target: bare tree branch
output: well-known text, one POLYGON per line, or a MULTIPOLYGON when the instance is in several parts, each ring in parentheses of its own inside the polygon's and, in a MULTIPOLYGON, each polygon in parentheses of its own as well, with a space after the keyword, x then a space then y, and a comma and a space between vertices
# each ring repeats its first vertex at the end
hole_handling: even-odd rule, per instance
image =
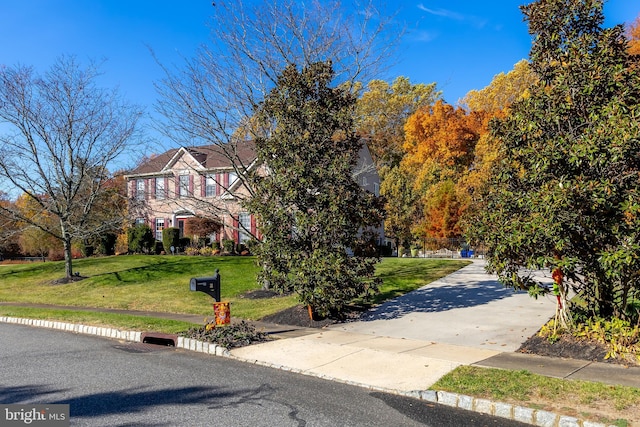
POLYGON ((26 216, 10 206, 3 209, 4 213, 49 233, 64 242, 67 277, 71 277, 71 241, 75 238, 81 239, 104 232, 107 225, 104 221, 92 221, 93 208, 109 189, 105 184, 110 177, 108 167, 124 150, 129 142, 137 136, 137 124, 142 112, 139 108, 123 102, 115 91, 108 91, 98 87, 95 81, 101 73, 93 62, 83 69, 74 57, 60 57, 43 77, 38 75, 30 67, 20 66, 0 70, 0 121, 10 129, 0 135, 0 179, 9 183, 13 190, 24 194, 45 212, 58 218, 58 228, 53 228, 47 223, 40 222, 38 216, 26 216))
MULTIPOLYGON (((157 110, 165 119, 156 125, 161 132, 185 146, 212 144, 228 158, 238 177, 245 184, 251 173, 248 165, 243 163, 235 150, 239 141, 253 139, 263 131, 253 124, 252 118, 258 106, 276 83, 277 78, 287 65, 294 64, 301 68, 320 61, 331 61, 336 72, 335 83, 343 83, 353 87, 356 81, 376 76, 385 64, 389 65, 393 57, 392 53, 401 32, 392 27, 394 14, 385 14, 375 7, 373 0, 363 4, 353 2, 348 10, 337 0, 301 2, 290 0, 276 1, 238 1, 217 3, 213 9, 211 41, 202 47, 195 58, 185 59, 183 69, 171 69, 155 59, 165 72, 165 78, 155 85, 161 97, 156 106, 157 110)), ((243 194, 254 194, 250 185, 243 185, 243 194)), ((235 197, 242 197, 239 193, 231 191, 235 197)))

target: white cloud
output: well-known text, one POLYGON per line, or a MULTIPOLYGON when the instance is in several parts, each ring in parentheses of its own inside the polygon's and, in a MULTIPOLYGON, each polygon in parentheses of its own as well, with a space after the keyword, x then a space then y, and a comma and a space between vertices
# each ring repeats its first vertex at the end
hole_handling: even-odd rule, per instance
POLYGON ((428 8, 421 3, 417 5, 419 9, 427 13, 434 15, 452 19, 457 20, 465 20, 464 16, 458 13, 449 10, 443 9, 432 9, 428 8))
POLYGON ((418 3, 417 8, 429 14, 446 18, 458 21, 468 22, 472 25, 477 28, 483 28, 487 23, 486 19, 471 15, 465 15, 451 10, 445 9, 435 9, 426 7, 423 3, 418 3))

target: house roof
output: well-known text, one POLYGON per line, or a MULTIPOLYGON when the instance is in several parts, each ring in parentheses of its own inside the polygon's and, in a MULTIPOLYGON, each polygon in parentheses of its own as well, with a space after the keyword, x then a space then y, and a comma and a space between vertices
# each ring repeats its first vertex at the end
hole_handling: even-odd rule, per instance
POLYGON ((255 147, 253 141, 243 141, 242 143, 234 144, 227 144, 223 146, 213 145, 209 145, 190 147, 181 147, 172 149, 158 155, 152 156, 134 169, 127 175, 141 175, 160 174, 169 170, 178 159, 185 155, 191 156, 197 163, 201 165, 203 170, 231 168, 232 164, 230 158, 238 160, 248 167, 256 158, 255 147))

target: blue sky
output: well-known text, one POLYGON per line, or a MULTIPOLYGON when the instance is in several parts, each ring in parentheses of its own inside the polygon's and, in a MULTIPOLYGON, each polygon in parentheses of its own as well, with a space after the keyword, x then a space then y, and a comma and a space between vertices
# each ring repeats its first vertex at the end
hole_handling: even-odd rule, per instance
MULTIPOLYGON (((1 0, 0 5, 0 64, 10 65, 25 64, 44 71, 60 54, 75 54, 80 59, 107 59, 103 66, 105 84, 119 87, 121 94, 131 102, 142 105, 151 115, 156 97, 153 82, 161 78, 162 73, 150 54, 147 46, 153 48, 162 63, 181 63, 180 55, 191 56, 199 45, 206 42, 209 34, 208 19, 212 9, 211 0, 1 0)), ((495 74, 510 71, 515 63, 528 56, 531 40, 518 5, 529 2, 525 0, 493 0, 489 1, 467 0, 395 0, 387 3, 401 9, 397 19, 405 23, 407 30, 399 47, 399 62, 382 78, 390 80, 399 75, 407 76, 413 83, 436 83, 448 103, 455 103, 471 89, 480 89, 488 85, 495 74)), ((632 21, 640 12, 640 0, 609 0, 605 5, 606 26, 632 21)))

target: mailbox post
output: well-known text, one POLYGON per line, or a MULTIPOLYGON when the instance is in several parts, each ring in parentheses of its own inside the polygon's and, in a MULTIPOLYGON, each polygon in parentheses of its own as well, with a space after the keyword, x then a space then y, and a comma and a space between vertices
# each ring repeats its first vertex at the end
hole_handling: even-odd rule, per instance
POLYGON ((216 301, 213 305, 216 325, 224 325, 230 323, 230 309, 229 302, 221 302, 221 291, 219 269, 216 269, 214 276, 208 277, 192 278, 190 281, 190 290, 203 292, 211 296, 216 301))
POLYGON ((214 298, 217 302, 221 302, 220 289, 220 280, 219 269, 216 269, 215 274, 211 277, 191 278, 190 283, 190 290, 203 292, 209 295, 214 298))

